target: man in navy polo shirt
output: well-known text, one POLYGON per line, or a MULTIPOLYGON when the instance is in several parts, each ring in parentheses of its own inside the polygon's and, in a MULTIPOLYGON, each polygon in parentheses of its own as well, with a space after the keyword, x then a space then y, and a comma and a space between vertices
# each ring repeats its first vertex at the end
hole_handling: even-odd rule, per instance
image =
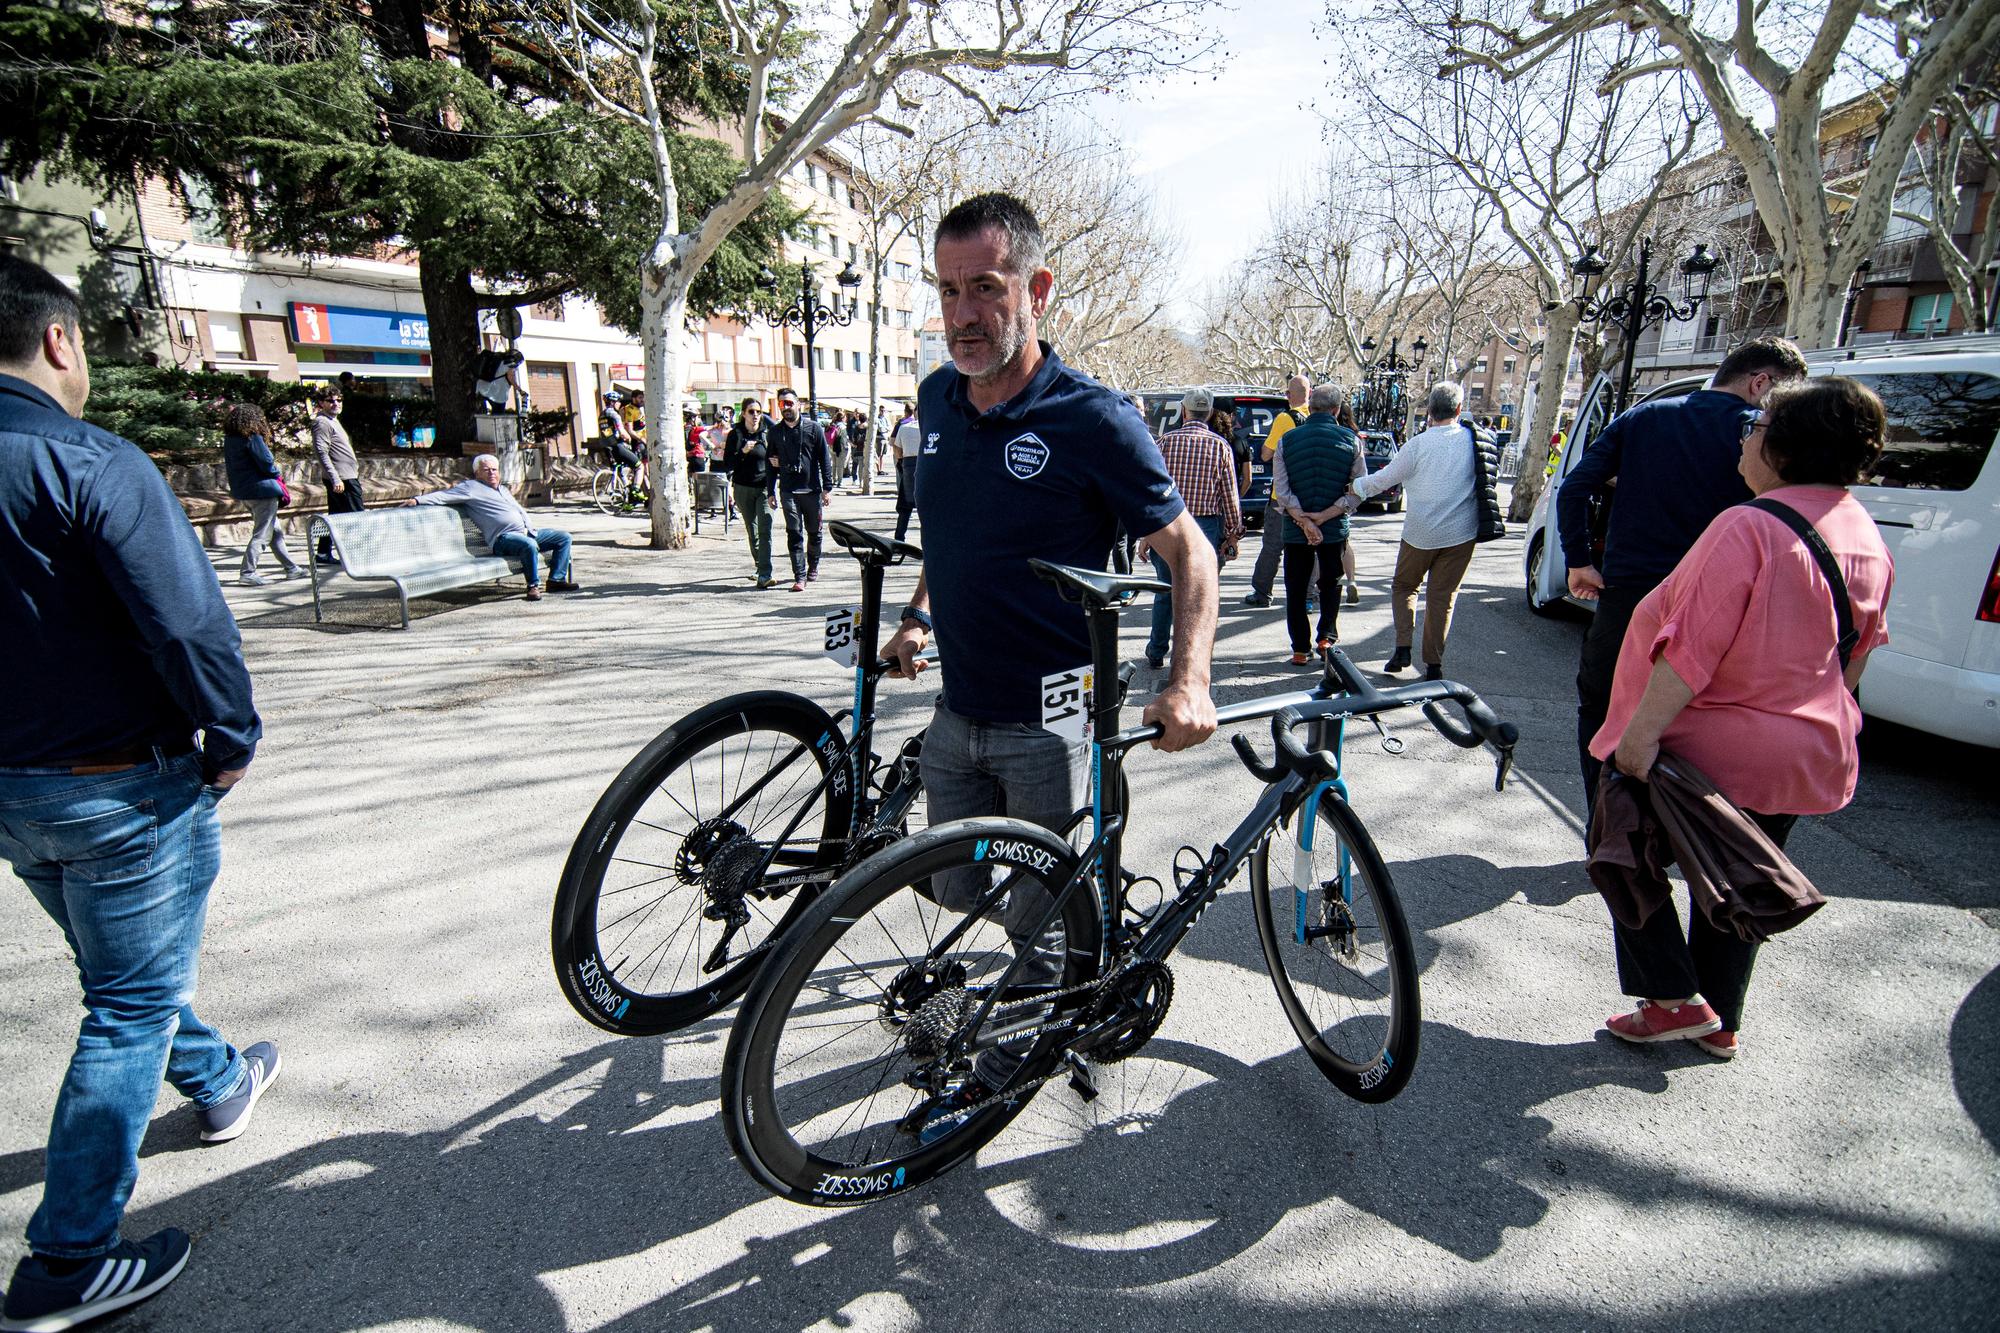
MULTIPOLYGON (((1178 644, 1169 681, 1142 714, 1164 730, 1156 748, 1176 751, 1205 741, 1217 725, 1208 683, 1219 585, 1214 550, 1182 502, 1142 416, 1123 397, 1064 365, 1035 332, 1053 289, 1040 227, 1027 206, 1009 195, 987 194, 963 202, 942 218, 934 238, 937 285, 952 363, 929 376, 919 389, 916 503, 927 538, 923 574, 884 655, 901 661, 900 675, 914 679, 934 615, 945 683, 921 755, 930 823, 999 813, 1049 827, 1058 826, 1086 801, 1087 745, 1043 727, 1043 680, 1091 662, 1084 612, 1028 569, 1030 557, 1092 569, 1104 569, 1119 523, 1171 568, 1178 644)), ((1007 1055, 989 1050, 962 1095, 978 1101, 1012 1072, 1007 1055)), ((980 886, 976 874, 944 886, 946 904, 964 907, 980 886)), ((1030 903, 1009 902, 1006 919, 1017 948, 1037 947, 1014 930, 1018 917, 1040 916, 1030 903)))

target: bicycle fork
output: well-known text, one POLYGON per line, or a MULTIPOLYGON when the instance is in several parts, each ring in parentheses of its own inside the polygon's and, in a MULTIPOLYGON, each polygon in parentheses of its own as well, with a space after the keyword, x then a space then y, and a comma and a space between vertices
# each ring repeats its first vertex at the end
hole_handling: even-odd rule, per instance
MULTIPOLYGON (((1336 870, 1333 878, 1322 883, 1317 872, 1319 857, 1330 849, 1314 848, 1318 827, 1316 814, 1322 794, 1330 789, 1345 803, 1350 795, 1344 779, 1337 777, 1317 783, 1297 809, 1299 823, 1294 841, 1292 874, 1295 892, 1294 937, 1300 946, 1328 936, 1335 937, 1339 953, 1344 956, 1351 952, 1354 934, 1352 910, 1352 857, 1337 835, 1331 852, 1336 870), (1337 893, 1338 909, 1315 913, 1315 895, 1321 895, 1330 909, 1337 893)), ((1346 718, 1333 722, 1330 748, 1337 760, 1341 755, 1346 718)))

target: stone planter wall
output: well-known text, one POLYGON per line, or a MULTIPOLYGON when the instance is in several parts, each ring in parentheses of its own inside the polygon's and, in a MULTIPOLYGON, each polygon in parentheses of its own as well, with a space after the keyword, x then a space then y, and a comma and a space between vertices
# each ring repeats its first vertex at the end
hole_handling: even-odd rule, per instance
MULTIPOLYGON (((250 531, 247 505, 229 495, 225 468, 219 456, 213 462, 162 464, 163 476, 181 502, 205 547, 242 546, 250 531)), ((368 507, 395 504, 450 485, 470 474, 471 459, 397 450, 390 453, 362 453, 358 459, 361 482, 368 507)), ((312 455, 279 455, 278 462, 294 502, 280 513, 280 522, 290 539, 304 540, 312 514, 325 512, 325 489, 317 461, 312 455)), ((562 458, 547 463, 547 480, 514 488, 525 505, 546 504, 568 492, 588 491, 594 468, 585 460, 562 458)))

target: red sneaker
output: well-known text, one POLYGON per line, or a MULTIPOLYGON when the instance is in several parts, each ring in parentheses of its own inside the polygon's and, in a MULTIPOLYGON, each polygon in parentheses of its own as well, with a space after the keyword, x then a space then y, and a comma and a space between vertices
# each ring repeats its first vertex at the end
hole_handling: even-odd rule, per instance
POLYGON ((1736 1033, 1726 1030, 1720 1030, 1694 1039, 1695 1044, 1710 1055, 1722 1060, 1734 1059, 1740 1048, 1736 1033))
POLYGON ((1697 1038, 1719 1031, 1722 1025, 1714 1010, 1704 1001, 1690 1001, 1674 1008, 1667 1008, 1642 998, 1634 1012, 1612 1016, 1603 1025, 1612 1035, 1629 1042, 1646 1043, 1697 1038))
POLYGON ((1312 660, 1310 655, 1304 652, 1294 652, 1290 654, 1289 661, 1291 665, 1298 666, 1308 665, 1312 660))

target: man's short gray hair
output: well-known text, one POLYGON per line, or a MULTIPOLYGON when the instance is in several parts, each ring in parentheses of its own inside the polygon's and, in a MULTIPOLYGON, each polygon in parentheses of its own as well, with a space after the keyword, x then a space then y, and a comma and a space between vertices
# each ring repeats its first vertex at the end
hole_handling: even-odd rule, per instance
POLYGON ((961 202, 942 217, 934 232, 933 249, 939 241, 974 239, 989 228, 1001 231, 1007 237, 1006 271, 1027 278, 1046 266, 1046 245, 1042 228, 1029 206, 1016 196, 992 191, 961 202))
POLYGON ((1336 412, 1345 394, 1340 385, 1329 383, 1323 383, 1312 387, 1308 397, 1309 412, 1336 412))
POLYGON ((1450 382, 1444 382, 1435 385, 1430 392, 1428 399, 1428 415, 1430 420, 1442 422, 1456 418, 1462 412, 1463 394, 1460 385, 1450 382))
POLYGON ((483 453, 474 457, 472 464, 473 469, 476 473, 482 463, 491 463, 497 471, 500 466, 497 456, 491 453, 483 453))

